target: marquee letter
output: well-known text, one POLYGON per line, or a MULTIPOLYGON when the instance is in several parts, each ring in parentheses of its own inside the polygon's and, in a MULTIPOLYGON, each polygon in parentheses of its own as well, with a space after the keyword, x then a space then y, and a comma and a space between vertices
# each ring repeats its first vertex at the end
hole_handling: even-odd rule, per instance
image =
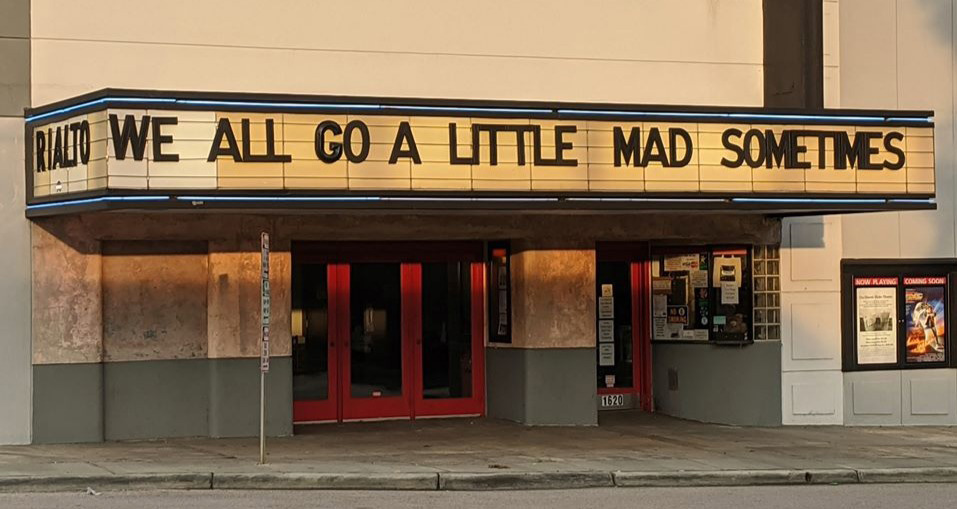
POLYGON ((228 118, 221 118, 218 123, 213 142, 207 160, 209 162, 216 161, 220 155, 231 155, 235 162, 242 162, 242 157, 234 134, 228 118), (221 148, 222 142, 225 135, 228 146, 225 149, 221 148))
POLYGON ((315 153, 320 160, 325 163, 333 163, 337 161, 341 158, 343 151, 342 144, 334 141, 329 143, 329 152, 326 151, 326 144, 324 138, 325 132, 331 132, 335 135, 342 135, 342 130, 336 122, 330 120, 326 120, 319 123, 316 128, 314 138, 315 153))
POLYGON ((893 131, 885 136, 883 142, 885 150, 897 156, 897 160, 893 163, 888 160, 883 163, 883 167, 892 170, 899 170, 905 165, 905 155, 901 148, 892 144, 891 141, 901 141, 905 138, 901 132, 893 131))
POLYGON ((693 154, 693 143, 691 137, 685 129, 681 128, 671 128, 669 131, 670 146, 669 150, 670 156, 670 167, 685 167, 691 159, 693 154), (685 152, 680 160, 677 156, 677 138, 681 137, 684 142, 685 148, 685 152))
POLYGON ((179 161, 179 154, 163 154, 161 145, 173 142, 173 137, 170 135, 162 135, 162 126, 167 125, 177 125, 178 121, 177 117, 152 117, 152 140, 153 160, 160 162, 175 162, 179 161))
POLYGON ((36 142, 35 141, 36 161, 36 171, 41 172, 46 170, 46 167, 44 154, 46 150, 46 138, 42 130, 37 130, 35 134, 36 142))
POLYGON ((416 146, 409 122, 404 121, 400 123, 389 160, 389 164, 395 164, 399 157, 411 157, 415 164, 421 164, 421 159, 416 146), (404 142, 409 148, 405 150, 401 149, 404 142))
POLYGON ((632 128, 627 140, 624 136, 622 128, 618 126, 613 127, 614 144, 614 167, 620 167, 623 159, 626 166, 630 161, 635 167, 639 166, 640 158, 638 151, 640 147, 641 128, 636 126, 632 128))
POLYGON ((133 155, 133 159, 137 161, 143 160, 147 138, 147 132, 149 128, 150 116, 146 115, 142 116, 139 129, 137 132, 134 115, 129 114, 125 116, 121 133, 117 114, 110 114, 109 119, 114 149, 114 155, 117 160, 125 160, 127 153, 127 148, 132 142, 133 155))
POLYGON ((731 128, 724 131, 722 135, 722 143, 724 147, 734 153, 736 157, 733 159, 722 158, 721 163, 723 166, 731 168, 736 168, 740 167, 744 159, 744 153, 741 147, 735 144, 731 141, 731 137, 740 138, 742 134, 741 130, 735 128, 731 128))
POLYGON ((369 130, 367 126, 364 122, 358 120, 354 120, 346 124, 344 135, 344 139, 345 153, 348 161, 355 163, 363 162, 368 157, 371 142, 369 130), (360 150, 358 154, 353 152, 352 143, 352 135, 355 130, 358 130, 362 137, 360 150))

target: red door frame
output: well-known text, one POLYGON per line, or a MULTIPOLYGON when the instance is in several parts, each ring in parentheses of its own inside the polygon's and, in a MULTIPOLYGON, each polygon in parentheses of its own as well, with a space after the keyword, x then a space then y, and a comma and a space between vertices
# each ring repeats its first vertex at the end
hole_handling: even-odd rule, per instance
POLYGON ((484 247, 477 243, 455 242, 384 243, 372 242, 311 243, 293 243, 294 263, 327 263, 329 348, 328 361, 329 390, 327 399, 322 401, 293 401, 294 422, 310 422, 443 416, 448 415, 485 415, 485 286, 484 247), (351 330, 350 319, 350 262, 400 262, 403 390, 401 396, 381 398, 352 398, 348 392, 351 375, 350 354, 351 330), (426 399, 422 396, 423 383, 421 362, 422 350, 421 263, 436 261, 469 261, 471 269, 472 394, 470 398, 426 399))
POLYGON ((653 411, 652 396, 652 379, 650 305, 650 254, 649 245, 645 243, 612 242, 608 243, 598 243, 596 250, 597 261, 623 261, 629 263, 630 272, 632 313, 633 347, 636 357, 633 363, 633 388, 597 388, 598 394, 633 394, 639 397, 640 408, 645 411, 653 411))

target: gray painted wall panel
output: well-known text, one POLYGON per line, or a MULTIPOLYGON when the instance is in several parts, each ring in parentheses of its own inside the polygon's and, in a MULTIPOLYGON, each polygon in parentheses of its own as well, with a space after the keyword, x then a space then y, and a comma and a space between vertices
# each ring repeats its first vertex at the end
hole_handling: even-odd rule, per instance
MULTIPOLYGON (((30 40, 25 38, 6 38, 0 37, 0 116, 18 116, 22 117, 24 108, 29 105, 30 97, 30 40)), ((15 172, 16 176, 23 180, 23 172, 15 172)), ((2 11, 0 11, 0 18, 4 17, 2 11)), ((22 148, 19 153, 23 154, 22 148)), ((4 145, 9 146, 5 141, 4 145)))
POLYGON ((746 346, 718 346, 707 344, 667 344, 657 343, 653 345, 653 382, 655 407, 657 411, 678 417, 708 422, 744 425, 776 426, 781 424, 781 343, 772 341, 762 341, 746 346), (669 371, 673 371, 677 379, 677 388, 669 384, 669 371))
POLYGON ((58 364, 36 365, 33 369, 33 443, 46 443, 98 442, 103 440, 103 368, 101 364, 58 364))
MULTIPOLYGON (((209 435, 213 437, 245 437, 259 435, 259 383, 260 379, 259 359, 209 359, 210 383, 209 435)), ((292 363, 290 357, 275 357, 270 359, 270 370, 266 377, 266 424, 267 434, 271 436, 286 436, 292 434, 292 363)))
MULTIPOLYGON (((24 123, 22 118, 0 118, 0 209, 0 265, 3 269, 3 283, 0 290, 0 375, 0 443, 29 443, 31 430, 31 267, 30 226, 24 215, 25 200, 24 163, 24 123)), ((0 43, 0 69, 3 65, 3 47, 0 43)), ((1 89, 0 102, 4 101, 1 89)))
POLYGON ((144 439, 163 437, 208 436, 209 382, 208 360, 165 360, 159 361, 117 362, 104 364, 104 435, 107 440, 144 439))
POLYGON ((30 38, 30 0, 0 0, 0 33, 0 37, 9 38, 30 38))
POLYGON ((507 419, 531 425, 597 425, 596 361, 594 348, 488 348, 486 360, 487 368, 487 412, 490 417, 507 419))

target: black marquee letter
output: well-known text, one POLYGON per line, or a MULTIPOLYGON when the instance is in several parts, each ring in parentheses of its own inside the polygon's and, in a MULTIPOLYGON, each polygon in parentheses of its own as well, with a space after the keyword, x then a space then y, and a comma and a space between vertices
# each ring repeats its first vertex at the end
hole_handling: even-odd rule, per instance
POLYGON ((411 157, 415 164, 421 164, 421 159, 416 146, 409 122, 404 121, 400 123, 389 160, 389 164, 395 164, 399 157, 411 157), (409 148, 406 150, 401 149, 404 142, 409 148))
POLYGON ((744 153, 741 147, 733 143, 731 139, 732 137, 739 138, 742 136, 742 131, 736 128, 732 128, 724 131, 722 135, 722 143, 724 147, 734 153, 736 157, 733 159, 722 158, 721 163, 723 166, 731 168, 736 168, 740 167, 744 159, 744 153))
POLYGON ((348 161, 355 163, 363 162, 368 156, 371 142, 369 130, 367 126, 364 122, 358 120, 354 120, 346 124, 343 141, 345 149, 345 153, 348 161), (352 135, 355 130, 358 130, 362 137, 361 147, 358 154, 354 153, 352 147, 352 135))
POLYGON ((207 161, 211 162, 215 161, 221 155, 231 155, 235 162, 242 162, 242 158, 237 141, 228 118, 221 118, 218 123, 214 138, 207 161), (224 135, 228 143, 228 147, 224 149, 221 147, 224 135))
POLYGON ((883 143, 885 150, 897 156, 897 161, 893 162, 893 163, 888 160, 883 163, 883 167, 892 170, 899 170, 905 165, 905 155, 902 149, 898 146, 893 145, 891 141, 901 141, 905 138, 901 132, 893 131, 885 136, 883 143))
POLYGON ((148 127, 150 123, 150 116, 146 115, 142 116, 138 132, 135 123, 135 119, 133 115, 125 115, 122 132, 120 130, 118 116, 114 114, 110 114, 109 119, 116 160, 125 160, 127 153, 127 148, 132 141, 133 159, 137 161, 143 160, 146 144, 148 127))
POLYGON ((625 139, 622 128, 618 126, 613 127, 614 145, 614 167, 620 167, 623 159, 626 166, 631 162, 635 167, 639 166, 640 158, 638 151, 640 147, 639 141, 641 136, 640 127, 632 127, 629 137, 625 139))
POLYGON ((179 161, 179 154, 163 154, 161 145, 173 142, 173 137, 170 135, 162 135, 162 126, 167 125, 177 125, 179 120, 175 117, 152 117, 152 140, 153 160, 160 162, 175 162, 179 161))
POLYGON ((343 151, 342 143, 332 141, 329 144, 330 153, 326 151, 326 144, 324 138, 325 132, 331 132, 335 135, 342 135, 342 130, 336 122, 330 120, 326 120, 319 123, 316 128, 314 140, 315 152, 318 158, 325 163, 333 163, 337 161, 341 158, 343 151))

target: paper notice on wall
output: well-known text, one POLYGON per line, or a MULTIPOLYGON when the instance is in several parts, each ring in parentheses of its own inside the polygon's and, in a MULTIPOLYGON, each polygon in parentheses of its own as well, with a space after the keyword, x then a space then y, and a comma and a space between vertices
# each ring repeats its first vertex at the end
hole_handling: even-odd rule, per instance
POLYGON ((498 269, 497 279, 498 281, 498 289, 507 289, 508 281, 507 267, 501 265, 498 269))
POLYGON ((652 291, 656 293, 671 293, 672 285, 671 278, 666 277, 662 278, 653 278, 652 283, 652 291))
POLYGON ((857 343, 857 363, 862 364, 884 364, 897 362, 897 289, 895 285, 886 287, 862 287, 856 289, 857 343))
POLYGON ((664 315, 663 317, 653 317, 653 335, 654 339, 659 340, 669 339, 667 329, 667 319, 664 315))
POLYGON ((614 297, 607 297, 603 296, 599 297, 598 307, 599 319, 614 319, 614 297))
POLYGON ((665 256, 664 261, 664 269, 666 272, 685 271, 689 271, 698 270, 699 266, 699 257, 696 253, 691 255, 681 255, 665 256))
POLYGON ((660 275, 660 266, 659 262, 656 260, 654 261, 653 261, 651 265, 652 269, 651 271, 652 273, 652 277, 659 277, 660 275))
POLYGON ((698 340, 705 340, 705 341, 709 339, 709 333, 708 329, 694 329, 693 334, 691 339, 698 340))
POLYGON ((505 320, 506 317, 503 315, 501 315, 497 328, 497 336, 503 336, 507 334, 507 324, 505 320))
POLYGON ((720 284, 720 298, 722 304, 731 305, 735 305, 739 304, 739 297, 738 286, 732 281, 722 281, 720 284))
POLYGON ((652 304, 653 317, 667 317, 667 308, 668 296, 665 294, 653 294, 652 298, 653 306, 652 304))
POLYGON ((707 271, 701 270, 695 270, 690 273, 690 283, 693 288, 703 288, 708 287, 708 282, 707 271))
POLYGON ((712 286, 717 287, 721 287, 722 283, 729 282, 734 283, 735 287, 740 287, 742 282, 741 257, 716 257, 714 260, 713 274, 712 278, 713 282, 712 286))
POLYGON ((613 285, 611 284, 602 284, 601 287, 601 296, 604 297, 609 297, 613 296, 613 285))
POLYGON ((599 366, 615 366, 615 356, 614 343, 604 343, 599 345, 599 366))
POLYGON ((696 339, 695 338, 695 333, 696 331, 692 329, 685 329, 681 331, 681 339, 690 340, 696 339))
POLYGON ((599 342, 614 342, 614 320, 599 320, 599 325, 598 329, 599 335, 599 342))

